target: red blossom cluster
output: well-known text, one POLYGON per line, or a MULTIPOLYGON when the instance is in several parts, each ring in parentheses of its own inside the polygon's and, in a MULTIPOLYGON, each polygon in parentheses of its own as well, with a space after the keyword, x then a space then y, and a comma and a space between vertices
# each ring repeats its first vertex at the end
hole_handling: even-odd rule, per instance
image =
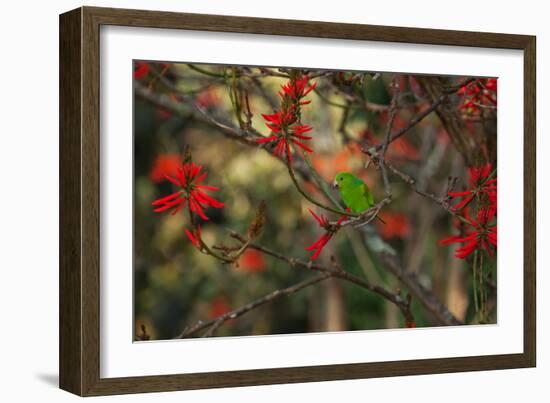
POLYGON ((487 164, 480 167, 474 168, 469 168, 469 179, 470 189, 465 191, 457 192, 448 192, 449 196, 456 197, 465 197, 462 201, 453 207, 453 210, 460 210, 469 204, 475 197, 485 202, 486 201, 488 205, 496 209, 497 199, 497 177, 493 178, 490 176, 492 172, 492 164, 487 164))
MULTIPOLYGON (((134 64, 133 76, 135 80, 139 80, 146 77, 151 73, 152 73, 151 69, 152 65, 150 62, 140 61, 136 61, 134 64)), ((166 63, 154 63, 163 69, 160 75, 164 75, 166 71, 170 65, 166 63)))
POLYGON ((321 214, 319 217, 315 212, 308 208, 309 211, 318 223, 320 227, 324 229, 325 231, 318 240, 306 248, 307 251, 315 251, 309 260, 316 260, 322 251, 325 246, 326 246, 337 230, 338 225, 339 227, 346 217, 347 216, 341 216, 338 221, 335 227, 331 226, 326 216, 321 214))
POLYGON ((267 263, 262 252, 252 249, 247 249, 240 258, 238 262, 238 269, 244 272, 256 273, 265 271, 267 263))
POLYGON ((149 63, 145 62, 136 62, 134 66, 134 79, 138 80, 144 77, 148 74, 150 69, 149 67, 149 63))
POLYGON ((458 95, 464 97, 460 106, 463 111, 469 114, 475 115, 479 115, 484 107, 496 107, 497 103, 497 78, 483 78, 474 81, 462 87, 457 93, 458 95))
MULTIPOLYGON (((190 211, 197 214, 204 220, 209 220, 204 211, 207 207, 220 208, 224 207, 224 203, 217 200, 205 193, 206 190, 213 191, 220 190, 216 187, 202 184, 207 174, 201 165, 191 162, 186 162, 177 166, 175 176, 164 174, 164 178, 177 187, 177 191, 167 196, 157 199, 151 203, 155 207, 154 212, 163 212, 167 210, 172 209, 171 215, 178 213, 188 202, 190 211)), ((196 247, 200 249, 201 241, 200 225, 194 231, 184 230, 191 243, 196 247)))
POLYGON ((160 154, 156 159, 151 170, 149 174, 149 178, 155 183, 159 183, 165 180, 165 175, 175 175, 179 167, 181 167, 181 157, 177 154, 160 154))
POLYGON ((476 250, 484 249, 492 257, 497 247, 497 226, 495 220, 497 212, 497 179, 494 175, 492 164, 489 163, 482 166, 469 169, 469 179, 470 189, 459 192, 448 192, 449 196, 464 198, 457 204, 451 208, 456 211, 462 210, 462 217, 466 218, 467 226, 464 230, 463 235, 451 236, 440 241, 440 245, 447 245, 455 243, 463 244, 463 246, 455 251, 455 257, 464 259, 476 250), (469 212, 470 210, 469 204, 475 199, 477 209, 476 220, 472 219, 469 212))
POLYGON ((309 78, 307 75, 303 75, 303 76, 292 79, 286 84, 281 86, 284 92, 279 91, 279 95, 282 99, 286 95, 292 99, 296 103, 300 105, 307 105, 312 101, 302 101, 302 99, 308 95, 316 86, 315 82, 309 86, 309 78))
POLYGON ((477 214, 477 221, 468 216, 465 217, 471 225, 463 236, 451 236, 440 241, 440 244, 447 245, 454 243, 463 243, 464 245, 455 251, 455 256, 462 259, 466 258, 473 252, 478 249, 483 248, 490 256, 494 256, 494 250, 497 246, 497 224, 492 225, 492 221, 496 214, 496 207, 480 208, 477 214))
POLYGON ((306 74, 302 76, 295 76, 290 79, 287 84, 281 86, 282 90, 279 94, 281 101, 281 105, 280 110, 272 114, 261 114, 266 121, 266 125, 271 131, 271 135, 267 137, 255 140, 259 143, 277 143, 274 149, 274 155, 280 157, 285 153, 290 164, 292 164, 292 155, 290 145, 291 143, 300 148, 305 152, 310 153, 314 151, 308 146, 304 142, 313 138, 304 134, 312 131, 312 126, 301 124, 300 117, 301 107, 312 102, 303 100, 316 86, 316 83, 309 84, 309 78, 306 74))

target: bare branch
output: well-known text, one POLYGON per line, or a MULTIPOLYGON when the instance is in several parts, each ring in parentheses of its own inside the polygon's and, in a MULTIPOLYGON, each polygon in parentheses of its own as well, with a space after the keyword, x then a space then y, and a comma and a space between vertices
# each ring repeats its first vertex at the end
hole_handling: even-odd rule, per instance
POLYGON ((469 83, 468 79, 461 84, 450 89, 444 86, 443 80, 439 77, 418 77, 418 81, 426 93, 429 99, 438 104, 434 109, 454 145, 463 157, 465 161, 469 166, 473 165, 480 151, 480 147, 476 144, 476 140, 468 133, 466 129, 460 113, 455 106, 446 101, 454 89, 456 91, 469 83))
POLYGON ((206 321, 200 321, 193 325, 185 328, 176 338, 180 339, 189 337, 202 330, 209 328, 207 332, 202 337, 211 337, 219 327, 229 320, 235 319, 247 313, 280 297, 293 294, 303 289, 318 283, 332 276, 331 273, 326 272, 286 288, 276 290, 241 307, 226 313, 216 318, 206 321))
POLYGON ((429 192, 419 189, 416 185, 416 181, 410 176, 402 172, 390 164, 386 163, 387 166, 390 170, 392 172, 404 182, 412 188, 414 192, 433 201, 438 204, 446 211, 465 224, 469 225, 471 223, 462 216, 455 210, 453 210, 449 203, 449 198, 447 195, 448 191, 444 196, 437 196, 429 192))
MULTIPOLYGON (((311 262, 307 263, 298 259, 292 258, 279 253, 255 243, 251 243, 249 247, 288 263, 292 268, 297 267, 303 269, 322 272, 331 274, 331 276, 347 281, 367 290, 377 294, 396 305, 402 312, 407 322, 414 322, 413 316, 410 310, 410 303, 398 294, 395 294, 378 285, 372 284, 368 280, 356 276, 340 268, 333 268, 319 264, 315 264, 311 262)), ((237 239, 242 240, 238 234, 231 234, 237 239)))
POLYGON ((378 254, 385 266, 411 293, 436 320, 440 325, 461 325, 463 323, 457 319, 439 299, 429 290, 422 285, 415 274, 406 272, 401 266, 396 256, 383 251, 378 254))
POLYGON ((391 140, 391 134, 395 117, 397 113, 398 109, 398 99, 400 94, 397 76, 394 76, 392 82, 392 86, 394 89, 394 93, 390 104, 390 108, 386 130, 385 140, 382 146, 381 155, 379 160, 379 164, 383 181, 384 188, 386 197, 391 198, 391 190, 385 164, 385 155, 391 140))

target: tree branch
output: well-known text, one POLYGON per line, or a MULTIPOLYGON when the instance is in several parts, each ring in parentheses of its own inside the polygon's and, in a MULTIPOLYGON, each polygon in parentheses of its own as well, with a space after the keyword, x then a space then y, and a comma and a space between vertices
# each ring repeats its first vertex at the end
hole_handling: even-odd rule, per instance
POLYGON ((448 186, 449 186, 445 195, 440 197, 437 196, 429 192, 419 189, 416 185, 416 181, 410 176, 402 172, 396 168, 392 165, 387 163, 387 165, 391 172, 393 173, 413 189, 414 192, 433 201, 442 207, 446 211, 465 224, 470 225, 470 223, 467 219, 462 216, 455 210, 453 210, 449 203, 449 198, 447 195, 448 191, 450 191, 454 181, 450 181, 448 186))
POLYGON ((457 319, 439 299, 429 290, 422 285, 415 274, 406 272, 401 266, 399 262, 395 256, 385 251, 383 251, 377 254, 388 269, 411 293, 433 317, 437 320, 438 324, 445 325, 462 325, 463 323, 457 319))
POLYGON ((199 321, 195 324, 184 329, 176 338, 180 339, 189 337, 196 333, 208 328, 207 332, 202 337, 211 337, 219 327, 229 320, 235 319, 247 313, 280 297, 293 294, 303 289, 318 283, 332 276, 331 273, 326 272, 298 283, 286 288, 276 290, 241 307, 226 313, 216 318, 206 321, 199 321))
POLYGON ((474 138, 468 134, 464 125, 461 115, 455 106, 448 103, 448 95, 470 83, 473 79, 466 80, 457 86, 453 87, 445 87, 441 77, 425 77, 418 77, 417 79, 429 98, 434 102, 432 105, 437 104, 435 110, 437 114, 452 142, 463 157, 468 166, 472 166, 475 162, 480 150, 474 138))
MULTIPOLYGON (((378 285, 372 284, 368 280, 356 276, 344 270, 339 267, 333 268, 319 264, 307 263, 295 258, 291 258, 255 243, 252 243, 248 246, 265 254, 271 256, 287 263, 292 267, 297 267, 308 270, 328 273, 333 277, 352 283, 360 287, 379 295, 385 299, 395 304, 401 311, 405 318, 406 322, 410 323, 415 322, 410 308, 410 302, 402 298, 399 294, 395 294, 378 285)), ((243 240, 238 234, 234 233, 231 235, 242 242, 243 240)))

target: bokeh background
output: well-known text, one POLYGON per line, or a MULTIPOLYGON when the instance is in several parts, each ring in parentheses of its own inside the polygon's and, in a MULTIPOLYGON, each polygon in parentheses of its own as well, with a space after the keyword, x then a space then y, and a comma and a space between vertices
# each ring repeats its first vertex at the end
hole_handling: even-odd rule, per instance
MULTIPOLYGON (((298 270, 253 250, 247 250, 236 265, 227 265, 198 252, 184 234, 188 216, 154 213, 151 204, 155 199, 173 192, 172 184, 163 179, 180 163, 185 145, 191 146, 194 161, 204 166, 209 173, 204 183, 221 188, 212 195, 226 204, 223 209, 207 209, 210 221, 202 223, 202 235, 208 244, 231 244, 229 230, 245 232, 261 200, 267 201, 267 223, 258 242, 284 254, 307 261, 312 253, 305 250, 322 232, 307 210, 317 209, 297 192, 283 163, 265 150, 240 143, 227 137, 219 130, 198 120, 192 107, 174 97, 174 89, 195 101, 213 116, 222 117, 237 126, 224 73, 232 67, 170 63, 136 62, 134 72, 136 89, 134 103, 134 198, 134 313, 136 340, 144 335, 153 340, 173 338, 188 325, 218 316, 277 289, 286 287, 311 276, 310 272, 298 270), (143 89, 168 99, 172 97, 176 108, 168 108, 143 97, 138 89, 143 89)), ((392 177, 393 202, 380 213, 386 224, 376 222, 358 231, 348 228, 339 232, 321 254, 320 261, 327 263, 332 254, 347 271, 394 291, 403 288, 371 251, 369 243, 382 243, 394 249, 407 269, 418 276, 420 282, 437 296, 456 317, 469 324, 476 321, 472 300, 472 284, 468 261, 454 258, 454 247, 443 247, 437 242, 456 231, 456 220, 433 202, 416 194, 405 184, 392 177)), ((313 153, 310 157, 314 167, 328 183, 337 172, 349 171, 360 177, 369 185, 378 201, 384 194, 379 172, 372 164, 365 169, 367 159, 360 147, 383 142, 394 74, 334 72, 314 79, 318 87, 306 97, 312 103, 303 108, 302 119, 313 127, 313 153), (351 82, 360 73, 361 78, 351 82)), ((215 336, 235 336, 395 328, 405 326, 398 308, 376 295, 336 279, 331 279, 284 298, 280 298, 220 327, 215 336)), ((388 161, 419 180, 418 186, 440 196, 444 193, 450 177, 458 177, 457 187, 465 187, 469 176, 463 159, 453 146, 437 116, 432 114, 388 148, 388 161)), ((283 78, 266 75, 255 80, 242 78, 242 86, 248 90, 253 127, 265 135, 270 134, 260 114, 272 113, 283 78)), ((428 104, 413 75, 400 74, 397 81, 401 91, 400 108, 393 125, 396 130, 404 126, 428 104)), ((464 120, 471 133, 493 131, 496 140, 496 117, 464 110, 464 120)), ((434 322, 414 298, 412 307, 417 327, 432 326, 434 322)), ((496 263, 486 262, 487 270, 496 285, 496 263)), ((315 198, 323 199, 312 183, 303 185, 315 198)), ((241 70, 250 75, 261 75, 262 69, 249 67, 241 70)), ((464 104, 459 94, 452 99, 459 110, 464 104)), ((491 290, 490 303, 496 307, 496 288, 491 290)), ((450 85, 460 82, 461 77, 445 77, 450 85)), ((496 155, 496 148, 488 148, 487 154, 496 155)), ((496 312, 492 309, 492 322, 496 321, 496 312)))

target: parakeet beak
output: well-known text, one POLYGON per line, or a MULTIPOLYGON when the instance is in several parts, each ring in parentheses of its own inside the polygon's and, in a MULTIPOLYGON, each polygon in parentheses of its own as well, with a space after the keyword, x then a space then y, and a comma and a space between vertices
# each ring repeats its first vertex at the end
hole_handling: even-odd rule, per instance
POLYGON ((336 189, 338 188, 338 184, 336 180, 334 180, 332 184, 332 186, 335 190, 336 189))

